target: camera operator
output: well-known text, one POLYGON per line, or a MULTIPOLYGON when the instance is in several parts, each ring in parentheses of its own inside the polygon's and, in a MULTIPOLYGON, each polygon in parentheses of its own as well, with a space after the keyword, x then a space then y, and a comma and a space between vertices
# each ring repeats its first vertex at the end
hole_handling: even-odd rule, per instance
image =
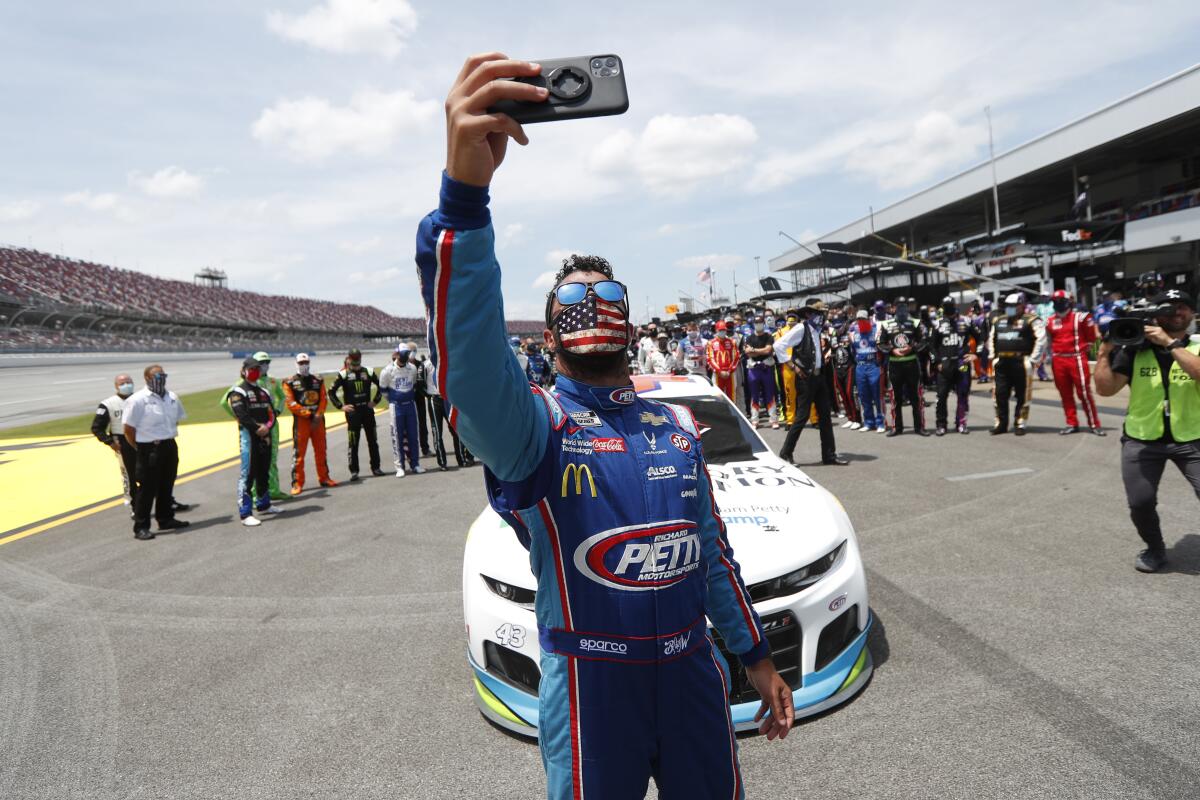
POLYGON ((1122 440, 1122 473, 1131 519, 1148 548, 1138 555, 1134 568, 1143 572, 1157 572, 1167 564, 1164 542, 1156 509, 1158 487, 1167 461, 1174 462, 1200 497, 1200 343, 1190 342, 1187 333, 1194 316, 1194 301, 1183 291, 1171 290, 1152 297, 1151 305, 1158 307, 1152 323, 1145 323, 1145 341, 1140 345, 1117 348, 1108 338, 1102 343, 1097 359, 1094 377, 1097 392, 1102 396, 1112 396, 1128 384, 1130 393, 1122 440))

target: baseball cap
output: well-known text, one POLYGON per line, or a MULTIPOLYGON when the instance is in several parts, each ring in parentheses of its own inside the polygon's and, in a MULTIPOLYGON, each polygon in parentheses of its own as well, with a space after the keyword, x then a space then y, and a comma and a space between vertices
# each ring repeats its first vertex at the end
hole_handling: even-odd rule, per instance
POLYGON ((253 358, 260 363, 269 363, 271 359, 270 355, 264 351, 259 351, 253 354, 253 358))
POLYGON ((351 348, 348 353, 348 357, 361 357, 361 350, 357 348, 351 348))
POLYGON ((253 369, 260 368, 261 364, 259 360, 253 356, 248 356, 243 360, 242 365, 243 369, 253 369))
POLYGON ((717 320, 715 324, 715 329, 718 331, 726 330, 726 324, 724 320, 717 320))
POLYGON ((868 319, 870 314, 864 309, 860 309, 856 314, 856 319, 868 319))
POLYGON ((411 349, 408 343, 402 342, 395 347, 395 352, 399 353, 404 352, 411 352, 411 349))
POLYGON ((1187 292, 1177 289, 1171 289, 1160 293, 1151 298, 1150 303, 1153 305, 1159 305, 1167 303, 1181 303, 1192 309, 1196 308, 1193 299, 1187 292))
POLYGON ((296 363, 309 363, 310 359, 307 353, 298 353, 295 358, 296 363))

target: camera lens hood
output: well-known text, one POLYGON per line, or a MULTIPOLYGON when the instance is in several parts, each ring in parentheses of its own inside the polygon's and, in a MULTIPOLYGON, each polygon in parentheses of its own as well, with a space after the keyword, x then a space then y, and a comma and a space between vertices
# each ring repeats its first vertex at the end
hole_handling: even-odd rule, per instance
POLYGON ((586 96, 591 88, 591 77, 584 71, 572 66, 563 66, 552 71, 546 78, 546 87, 551 95, 561 100, 568 101, 578 100, 586 96))

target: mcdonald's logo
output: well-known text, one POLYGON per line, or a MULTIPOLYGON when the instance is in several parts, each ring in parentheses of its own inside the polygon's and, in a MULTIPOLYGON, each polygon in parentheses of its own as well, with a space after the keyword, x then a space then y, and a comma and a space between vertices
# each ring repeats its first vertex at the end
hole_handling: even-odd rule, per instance
POLYGON ((595 482, 589 466, 571 463, 566 466, 563 474, 561 486, 561 497, 566 499, 570 478, 574 477, 574 495, 583 495, 583 478, 586 476, 591 498, 597 497, 595 482))

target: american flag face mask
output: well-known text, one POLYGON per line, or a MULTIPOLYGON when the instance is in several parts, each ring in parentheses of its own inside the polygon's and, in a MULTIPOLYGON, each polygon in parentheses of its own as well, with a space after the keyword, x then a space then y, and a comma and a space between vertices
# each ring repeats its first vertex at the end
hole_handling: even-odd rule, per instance
POLYGON ((581 300, 562 308, 553 323, 562 346, 568 352, 579 355, 613 352, 624 349, 628 343, 628 328, 627 317, 623 303, 606 301, 598 297, 596 293, 585 289, 585 295, 581 300))

